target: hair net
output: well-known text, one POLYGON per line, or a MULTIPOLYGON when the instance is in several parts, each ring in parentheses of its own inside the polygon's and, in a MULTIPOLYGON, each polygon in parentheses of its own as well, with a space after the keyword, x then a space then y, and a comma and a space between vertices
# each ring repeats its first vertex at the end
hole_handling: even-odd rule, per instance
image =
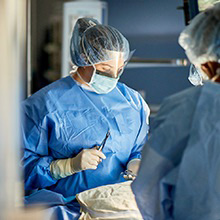
POLYGON ((126 61, 129 57, 129 44, 126 38, 117 30, 113 27, 99 24, 95 19, 89 18, 81 18, 77 20, 77 21, 72 34, 70 45, 70 52, 72 63, 77 66, 88 66, 99 63, 115 59, 115 52, 121 52, 122 58, 126 61))
POLYGON ((210 8, 203 12, 197 15, 180 35, 179 40, 179 44, 184 48, 187 55, 191 63, 200 66, 200 65, 209 61, 213 61, 220 62, 220 3, 217 3, 214 7, 210 8))

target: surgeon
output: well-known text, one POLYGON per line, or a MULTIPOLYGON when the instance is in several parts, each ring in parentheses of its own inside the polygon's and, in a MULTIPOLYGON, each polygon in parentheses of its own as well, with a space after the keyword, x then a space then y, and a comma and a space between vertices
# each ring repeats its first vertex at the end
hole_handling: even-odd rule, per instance
POLYGON ((22 103, 23 117, 22 133, 24 150, 23 161, 25 176, 25 191, 45 189, 60 194, 67 198, 85 190, 104 185, 125 181, 122 174, 127 169, 136 174, 140 163, 142 146, 147 141, 149 108, 139 93, 118 81, 130 57, 129 43, 119 31, 112 27, 99 24, 96 20, 89 18, 82 18, 77 21, 72 34, 70 45, 70 51, 73 68, 70 75, 55 82, 37 92, 22 103), (109 130, 110 134, 102 150, 98 149, 109 130))
POLYGON ((141 164, 139 173, 132 186, 138 206, 145 220, 169 220, 173 219, 178 220, 215 220, 220 219, 220 118, 219 110, 220 106, 220 2, 213 7, 206 10, 195 17, 181 34, 179 38, 179 43, 185 50, 186 54, 191 62, 195 67, 191 68, 190 79, 198 87, 191 88, 170 97, 165 100, 154 121, 151 136, 143 151, 141 164))

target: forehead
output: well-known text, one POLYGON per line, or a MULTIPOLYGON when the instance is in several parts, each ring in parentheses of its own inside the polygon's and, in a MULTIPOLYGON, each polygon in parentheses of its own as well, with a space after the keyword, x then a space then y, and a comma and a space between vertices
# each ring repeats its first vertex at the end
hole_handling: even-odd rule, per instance
POLYGON ((108 56, 110 59, 110 60, 100 63, 100 65, 108 65, 114 67, 119 67, 123 65, 124 65, 124 54, 123 52, 111 51, 107 51, 108 55, 108 56))

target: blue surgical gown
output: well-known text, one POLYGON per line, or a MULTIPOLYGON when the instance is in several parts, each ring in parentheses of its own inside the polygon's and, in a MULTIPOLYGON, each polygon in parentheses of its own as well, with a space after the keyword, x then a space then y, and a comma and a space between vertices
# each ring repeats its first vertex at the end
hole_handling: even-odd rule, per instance
POLYGON ((42 89, 30 97, 22 103, 23 116, 22 131, 22 135, 24 151, 23 162, 25 177, 25 190, 45 189, 62 194, 65 198, 73 196, 82 191, 103 185, 117 183, 122 181, 121 172, 125 170, 128 162, 135 158, 141 158, 141 150, 147 138, 149 109, 146 103, 137 92, 121 83, 117 84, 116 88, 107 94, 98 94, 83 88, 75 82, 70 75, 57 81, 42 89), (107 141, 103 151, 107 158, 101 162, 96 170, 87 170, 80 172, 59 180, 54 179, 51 175, 50 170, 50 164, 53 160, 67 158, 75 157, 82 149, 91 148, 96 145, 100 145, 108 130, 110 130, 110 136, 107 141))
POLYGON ((172 96, 165 100, 160 110, 153 123, 151 136, 142 153, 142 160, 139 174, 132 186, 140 210, 145 220, 177 219, 178 220, 216 220, 220 219, 220 123, 220 84, 208 82, 204 86, 191 88, 172 96))

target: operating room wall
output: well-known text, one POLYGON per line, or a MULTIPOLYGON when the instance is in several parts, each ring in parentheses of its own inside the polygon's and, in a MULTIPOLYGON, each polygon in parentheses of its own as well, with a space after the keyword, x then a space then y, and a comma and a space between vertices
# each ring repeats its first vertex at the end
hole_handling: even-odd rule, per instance
MULTIPOLYGON (((108 24, 115 27, 125 35, 129 41, 131 49, 136 49, 134 56, 136 57, 150 59, 166 59, 185 58, 184 50, 178 44, 178 36, 185 26, 183 11, 177 10, 177 7, 183 5, 183 0, 170 0, 166 1, 162 0, 106 0, 108 3, 108 24)), ((127 68, 121 78, 120 81, 137 90, 145 91, 145 99, 150 104, 160 104, 165 97, 191 86, 187 79, 188 75, 188 67, 169 67, 134 68, 127 68)), ((48 59, 45 54, 45 40, 47 33, 48 26, 52 20, 62 17, 62 5, 67 0, 47 0, 47 4, 42 0, 32 0, 32 78, 32 90, 34 92, 51 82, 44 78, 45 69, 43 69, 44 64, 48 59)))
MULTIPOLYGON (((183 1, 179 0, 171 0, 167 1, 161 0, 110 0, 108 2, 109 12, 108 23, 121 31, 127 38, 129 40, 131 49, 136 49, 134 56, 137 57, 149 59, 165 59, 186 58, 184 51, 178 44, 178 36, 185 26, 183 11, 177 9, 177 7, 183 5, 183 1)), ((168 67, 132 68, 127 68, 121 78, 121 82, 125 83, 136 90, 143 90, 145 93, 145 99, 150 104, 160 104, 164 98, 191 86, 187 79, 189 67, 173 67, 168 67)))

